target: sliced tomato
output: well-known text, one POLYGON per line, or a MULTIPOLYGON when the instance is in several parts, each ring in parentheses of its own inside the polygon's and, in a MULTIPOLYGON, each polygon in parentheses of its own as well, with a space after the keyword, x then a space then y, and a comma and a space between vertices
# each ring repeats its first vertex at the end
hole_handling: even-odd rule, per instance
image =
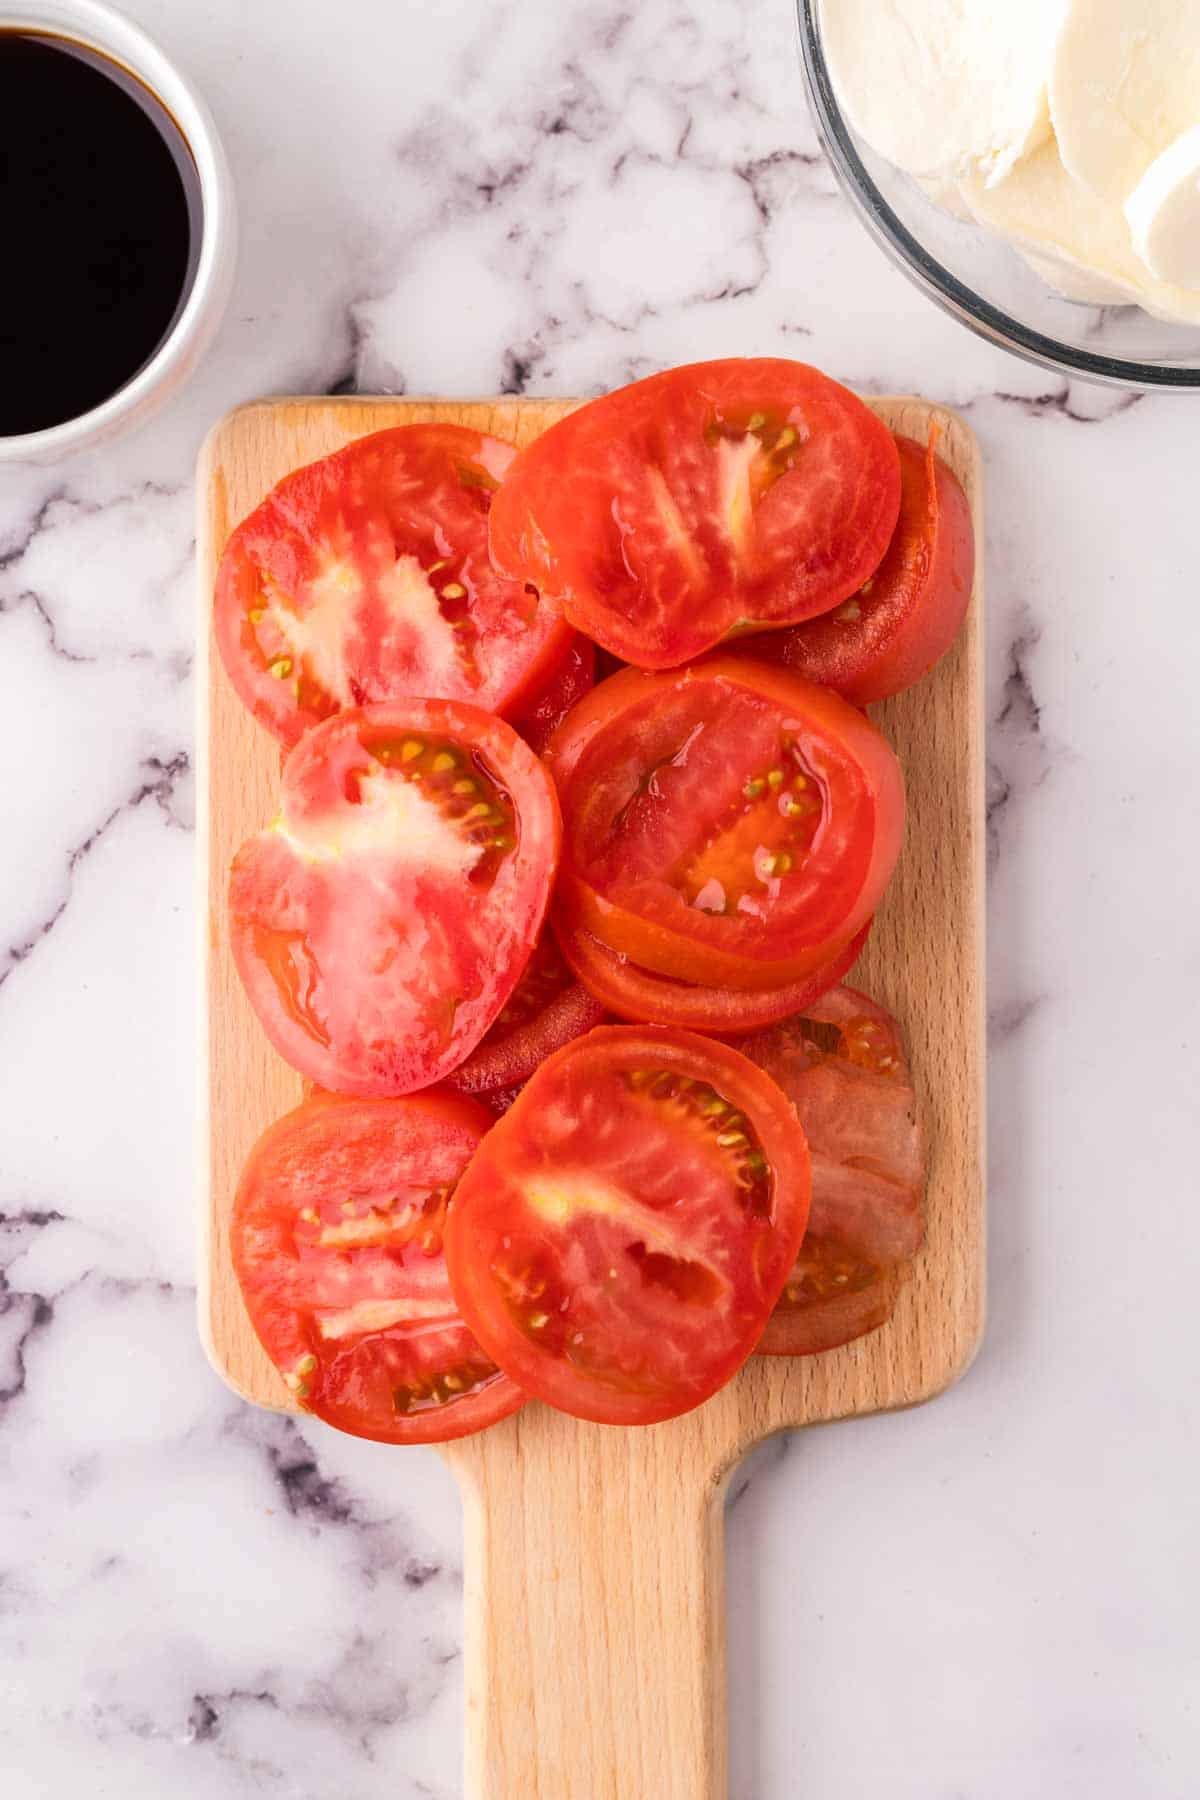
POLYGON ((792 1109, 776 1085, 734 1049, 690 1034, 647 1027, 602 1027, 558 1052, 540 1068, 479 1147, 455 1194, 446 1230, 446 1253, 454 1293, 464 1317, 486 1351, 524 1389, 577 1416, 609 1423, 649 1423, 690 1410, 726 1382, 753 1349, 796 1255, 807 1217, 809 1172, 805 1140, 792 1109))
POLYGON ((779 1302, 757 1347, 762 1354, 805 1354, 831 1348, 878 1327, 889 1318, 923 1237, 924 1150, 901 1028, 892 1014, 862 993, 842 985, 805 1010, 805 1017, 788 1020, 757 1036, 739 1039, 739 1047, 777 1081, 794 1105, 808 1139, 812 1162, 812 1199, 809 1228, 779 1302))
POLYGON ((555 731, 572 707, 593 687, 596 677, 596 654, 594 645, 579 633, 573 633, 567 652, 547 684, 534 700, 525 703, 512 720, 516 728, 535 751, 541 754, 555 731))
POLYGON ((627 1021, 669 1025, 702 1032, 718 1032, 729 1038, 754 1032, 801 1011, 844 977, 859 956, 870 930, 870 921, 831 961, 813 974, 778 989, 746 992, 728 988, 703 987, 644 970, 625 956, 610 950, 589 932, 577 929, 565 920, 557 924, 563 955, 585 989, 608 1011, 627 1021))
POLYGON ((927 674, 954 641, 965 615, 973 583, 975 555, 974 534, 969 502, 956 476, 935 453, 933 432, 926 447, 907 437, 897 437, 902 482, 900 515, 892 541, 880 566, 858 591, 832 610, 793 628, 751 639, 750 652, 780 663, 813 680, 831 687, 859 706, 900 692, 927 674))
POLYGON ((896 522, 900 496, 898 457, 892 435, 856 395, 811 367, 776 358, 718 360, 671 369, 586 405, 553 426, 518 455, 491 510, 488 541, 498 569, 559 599, 571 623, 628 663, 653 669, 675 667, 739 632, 797 622, 832 608, 858 590, 884 556, 896 522))
POLYGON ((710 987, 777 989, 827 966, 871 918, 890 876, 903 837, 903 781, 894 753, 873 725, 845 700, 786 671, 738 657, 719 656, 668 675, 626 670, 600 685, 569 714, 547 751, 565 815, 559 896, 565 917, 644 969, 710 987))
POLYGON ((480 1097, 500 1089, 518 1089, 551 1053, 600 1024, 605 1013, 602 1005, 574 978, 549 927, 540 938, 520 980, 489 1031, 473 1054, 447 1078, 449 1085, 462 1092, 480 1097))
POLYGON ((553 786, 542 764, 508 724, 471 706, 446 702, 412 700, 342 713, 310 731, 285 762, 281 813, 272 825, 241 847, 232 867, 229 893, 231 942, 237 968, 259 1018, 277 1051, 324 1090, 365 1095, 401 1094, 431 1084, 461 1064, 481 1041, 514 990, 541 930, 557 858, 560 826, 553 786))
POLYGON ((450 1290, 442 1244, 447 1207, 457 1181, 492 1121, 486 1112, 459 1096, 436 1090, 406 1099, 364 1100, 324 1096, 310 1100, 269 1127, 246 1160, 234 1204, 231 1228, 232 1258, 252 1325, 300 1406, 343 1431, 389 1443, 437 1442, 479 1430, 516 1411, 525 1397, 482 1351, 462 1321, 450 1290))
POLYGON ((236 691, 258 720, 289 746, 307 729, 340 709, 410 696, 467 700, 489 710, 508 710, 538 692, 568 648, 569 632, 556 605, 493 570, 487 551, 488 512, 516 451, 509 443, 451 424, 414 424, 372 434, 286 477, 234 532, 222 556, 216 587, 214 622, 219 651, 236 691))
POLYGON ((508 1111, 522 1090, 524 1083, 509 1087, 482 1090, 475 1097, 480 1105, 496 1118, 508 1111))

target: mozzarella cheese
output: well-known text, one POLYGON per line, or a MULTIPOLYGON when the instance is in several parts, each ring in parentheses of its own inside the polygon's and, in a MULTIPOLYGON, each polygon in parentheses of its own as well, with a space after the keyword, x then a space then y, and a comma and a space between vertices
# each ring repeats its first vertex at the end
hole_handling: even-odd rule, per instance
POLYGON ((968 222, 973 221, 973 216, 962 197, 957 179, 944 176, 917 177, 918 184, 932 203, 953 217, 968 222))
POLYGON ((1156 282, 1137 256, 1124 214, 1070 179, 1052 140, 993 188, 978 180, 963 182, 963 196, 979 221, 1001 232, 1022 249, 1088 273, 1160 315, 1200 323, 1200 293, 1156 282))
POLYGON ((821 0, 823 39, 838 98, 850 123, 876 150, 914 177, 933 201, 957 216, 966 215, 1007 238, 1041 278, 1065 297, 1096 305, 1137 304, 1161 319, 1200 324, 1200 0, 821 0))
POLYGON ((1137 304, 1138 296, 1136 291, 1077 263, 1070 262, 1062 255, 1041 254, 1017 245, 1017 252, 1044 284, 1064 298, 1077 303, 1102 306, 1137 304))
POLYGON ((938 181, 970 174, 997 181, 1050 134, 1045 74, 1059 20, 1060 0, 821 0, 822 41, 841 104, 854 128, 882 155, 917 177, 938 181))
POLYGON ((1200 118, 1200 0, 1072 0, 1054 50, 1049 76, 1050 110, 1062 160, 1069 174, 1098 197, 1122 206, 1156 158, 1200 118))
POLYGON ((1200 122, 1188 129, 1155 159, 1125 202, 1124 209, 1137 255, 1160 281, 1200 289, 1200 122))

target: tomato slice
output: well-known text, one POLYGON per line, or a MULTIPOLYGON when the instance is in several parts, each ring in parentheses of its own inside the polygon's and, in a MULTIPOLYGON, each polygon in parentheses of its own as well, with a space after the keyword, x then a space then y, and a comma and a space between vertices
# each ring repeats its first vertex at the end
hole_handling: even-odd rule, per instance
POLYGON ((736 633, 797 622, 832 608, 856 592, 882 560, 896 522, 901 492, 897 452, 890 432, 853 393, 809 366, 783 359, 759 358, 701 363, 668 370, 586 405, 553 426, 518 455, 491 510, 488 539, 497 568, 558 598, 571 622, 622 660, 651 669, 675 667, 736 633))
POLYGON ((585 989, 610 1012, 627 1021, 660 1024, 733 1037, 754 1032, 803 1010, 844 977, 859 957, 870 930, 869 921, 830 962, 811 975, 777 989, 749 992, 687 983, 640 968, 628 958, 607 948, 599 939, 564 920, 556 924, 563 955, 585 989))
POLYGON ((730 1378, 754 1347, 798 1250, 808 1210, 809 1166, 803 1132, 779 1088, 735 1049, 688 1033, 622 1026, 600 1028, 562 1049, 541 1067, 480 1146, 455 1194, 447 1225, 446 1252, 452 1286, 463 1316, 489 1355, 527 1391, 578 1417, 612 1423, 645 1423, 672 1417, 699 1404, 730 1378))
POLYGON ((558 854, 559 820, 553 785, 540 761, 508 724, 471 706, 433 700, 411 700, 341 713, 310 731, 285 762, 281 813, 271 826, 241 847, 232 867, 229 894, 231 943, 237 968, 259 1018, 278 1053, 322 1089, 364 1095, 402 1094, 430 1084, 457 1067, 475 1049, 512 994, 541 930, 558 854))
POLYGON ((546 752, 562 801, 565 833, 558 895, 567 918, 646 970, 707 986, 775 990, 826 966, 870 919, 888 882, 903 836, 904 799, 900 766, 886 741, 860 712, 830 691, 748 658, 720 656, 668 675, 626 670, 600 685, 570 713, 546 752))
POLYGON ((805 1016, 782 1023, 756 1037, 739 1039, 739 1048, 776 1080, 796 1108, 808 1139, 812 1163, 812 1198, 809 1228, 779 1302, 757 1347, 761 1354, 805 1354, 831 1348, 878 1327, 890 1317, 924 1233, 922 1202, 925 1179, 925 1155, 901 1028, 893 1015, 861 992, 842 985, 805 1010, 805 1016), (821 1044, 822 1035, 834 1037, 832 1046, 821 1044))
POLYGON ((854 595, 827 613, 784 631, 762 635, 751 642, 750 651, 831 687, 859 706, 882 700, 915 683, 931 669, 954 641, 967 609, 974 577, 975 545, 969 501, 955 475, 935 453, 933 431, 926 447, 907 437, 897 436, 901 473, 901 507, 895 534, 881 565, 854 595))
POLYGON ((512 720, 515 727, 537 753, 542 754, 554 732, 571 709, 594 685, 596 677, 596 654, 594 645, 579 633, 573 633, 568 650, 547 684, 533 701, 526 702, 512 720))
POLYGON ((463 699, 490 710, 508 710, 538 692, 569 645, 569 632, 556 605, 493 570, 487 551, 487 513, 517 451, 510 444, 455 425, 417 424, 371 434, 286 477, 231 535, 217 576, 214 622, 218 648, 234 688, 258 720, 290 747, 313 725, 343 708, 409 696, 463 699))
POLYGON ((601 1023, 605 1009, 574 977, 548 927, 542 934, 520 980, 492 1027, 473 1054, 446 1079, 457 1091, 481 1097, 500 1089, 518 1089, 551 1053, 601 1023))
POLYGON ((474 1432, 514 1412, 526 1397, 480 1350, 458 1314, 448 1280, 442 1242, 449 1196, 492 1120, 486 1112, 458 1096, 435 1090, 415 1097, 386 1100, 315 1097, 270 1126, 250 1153, 237 1190, 230 1231, 234 1266, 255 1332, 301 1406, 344 1432, 389 1443, 433 1442, 474 1432))

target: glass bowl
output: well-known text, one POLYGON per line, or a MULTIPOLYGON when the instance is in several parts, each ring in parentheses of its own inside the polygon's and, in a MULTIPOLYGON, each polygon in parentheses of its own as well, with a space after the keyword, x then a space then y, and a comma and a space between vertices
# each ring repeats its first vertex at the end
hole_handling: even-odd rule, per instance
POLYGON ((1200 390, 1200 326, 1163 323, 1135 306, 1098 306, 1067 300, 1048 286, 1002 237, 954 217, 930 200, 916 182, 875 154, 848 124, 837 103, 822 45, 818 0, 797 0, 803 68, 816 128, 839 182, 875 240, 910 279, 943 308, 976 333, 1033 362, 1065 375, 1135 390, 1200 390))

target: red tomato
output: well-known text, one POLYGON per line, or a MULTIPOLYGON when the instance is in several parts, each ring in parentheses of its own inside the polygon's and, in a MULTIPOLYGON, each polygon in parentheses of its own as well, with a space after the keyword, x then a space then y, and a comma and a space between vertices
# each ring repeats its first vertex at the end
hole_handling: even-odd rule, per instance
POLYGON ((783 670, 725 655, 672 674, 620 673, 596 688, 569 715, 547 751, 563 805, 564 831, 559 896, 567 918, 646 970, 711 987, 776 989, 826 966, 872 916, 890 876, 903 834, 903 783, 896 757, 873 725, 842 698, 783 670))
POLYGON ((541 755, 555 730, 575 704, 593 687, 596 676, 596 653, 591 641, 574 632, 567 652, 544 689, 533 701, 525 703, 511 722, 535 751, 541 755))
POLYGON ((286 1060, 323 1089, 365 1095, 401 1094, 428 1085, 457 1067, 475 1049, 513 992, 541 929, 558 854, 559 822, 554 790, 545 768, 508 724, 471 706, 442 701, 410 700, 341 713, 310 731, 286 760, 280 816, 241 848, 233 864, 229 894, 232 948, 240 976, 267 1035, 286 1060))
POLYGON ((739 1040, 739 1047, 776 1080, 794 1104, 808 1139, 812 1162, 812 1201, 808 1232, 779 1302, 757 1349, 766 1354, 805 1354, 834 1347, 877 1327, 889 1318, 923 1236, 924 1149, 901 1031, 896 1018, 861 992, 840 986, 806 1009, 804 1017, 786 1021, 756 1037, 739 1040), (821 1046, 822 1027, 835 1038, 833 1049, 821 1046))
POLYGON ((700 986, 649 972, 603 944, 596 937, 565 922, 556 925, 564 957, 588 992, 611 1013, 630 1021, 673 1026, 703 1032, 715 1031, 731 1038, 753 1032, 803 1010, 842 978, 857 960, 871 927, 869 922, 830 962, 812 975, 778 989, 753 992, 700 986))
POLYGON ((520 582, 498 576, 487 555, 488 510, 516 452, 513 446, 456 425, 420 424, 374 433, 287 477, 231 535, 218 571, 214 621, 217 641, 230 681, 258 720, 289 746, 308 728, 342 708, 410 696, 468 700, 488 710, 508 710, 538 691, 566 650, 570 635, 557 608, 520 582))
POLYGON ((498 1118, 508 1111, 522 1090, 524 1083, 509 1087, 482 1090, 475 1097, 480 1105, 487 1109, 489 1113, 498 1118))
POLYGON ((233 1262, 254 1329, 301 1406, 345 1432, 390 1443, 431 1442, 472 1433, 516 1411, 525 1396, 482 1352, 457 1313, 441 1247, 449 1196, 490 1123, 490 1115, 458 1096, 435 1090, 415 1097, 387 1100, 313 1098, 269 1127, 250 1153, 235 1198, 231 1231, 233 1262))
POLYGON ((537 1072, 481 1145, 456 1192, 447 1223, 446 1252, 453 1289, 463 1316, 487 1351, 525 1390, 577 1416, 609 1423, 647 1423, 687 1412, 728 1380, 754 1347, 798 1250, 808 1210, 809 1156, 794 1113, 777 1086, 734 1049, 690 1034, 645 1027, 602 1027, 556 1053, 537 1072))
POLYGON ((488 1033, 470 1057, 446 1079, 458 1091, 476 1096, 490 1106, 489 1096, 498 1089, 518 1089, 551 1053, 601 1023, 605 1009, 573 977, 549 928, 545 929, 520 980, 488 1033))
POLYGON ((617 657, 646 669, 676 667, 736 633, 797 622, 827 610, 857 591, 881 561, 895 526, 900 496, 898 457, 891 433, 857 397, 813 368, 784 359, 722 360, 672 369, 592 402, 557 423, 518 455, 492 508, 488 529, 496 567, 560 600, 570 621, 617 657))
POLYGON ((935 454, 933 433, 926 448, 908 437, 898 437, 902 485, 900 516, 892 542, 879 568, 854 595, 829 612, 785 631, 761 635, 749 647, 753 652, 834 689, 859 706, 902 692, 926 674, 952 644, 965 614, 973 584, 975 549, 970 504, 957 478, 935 454))

